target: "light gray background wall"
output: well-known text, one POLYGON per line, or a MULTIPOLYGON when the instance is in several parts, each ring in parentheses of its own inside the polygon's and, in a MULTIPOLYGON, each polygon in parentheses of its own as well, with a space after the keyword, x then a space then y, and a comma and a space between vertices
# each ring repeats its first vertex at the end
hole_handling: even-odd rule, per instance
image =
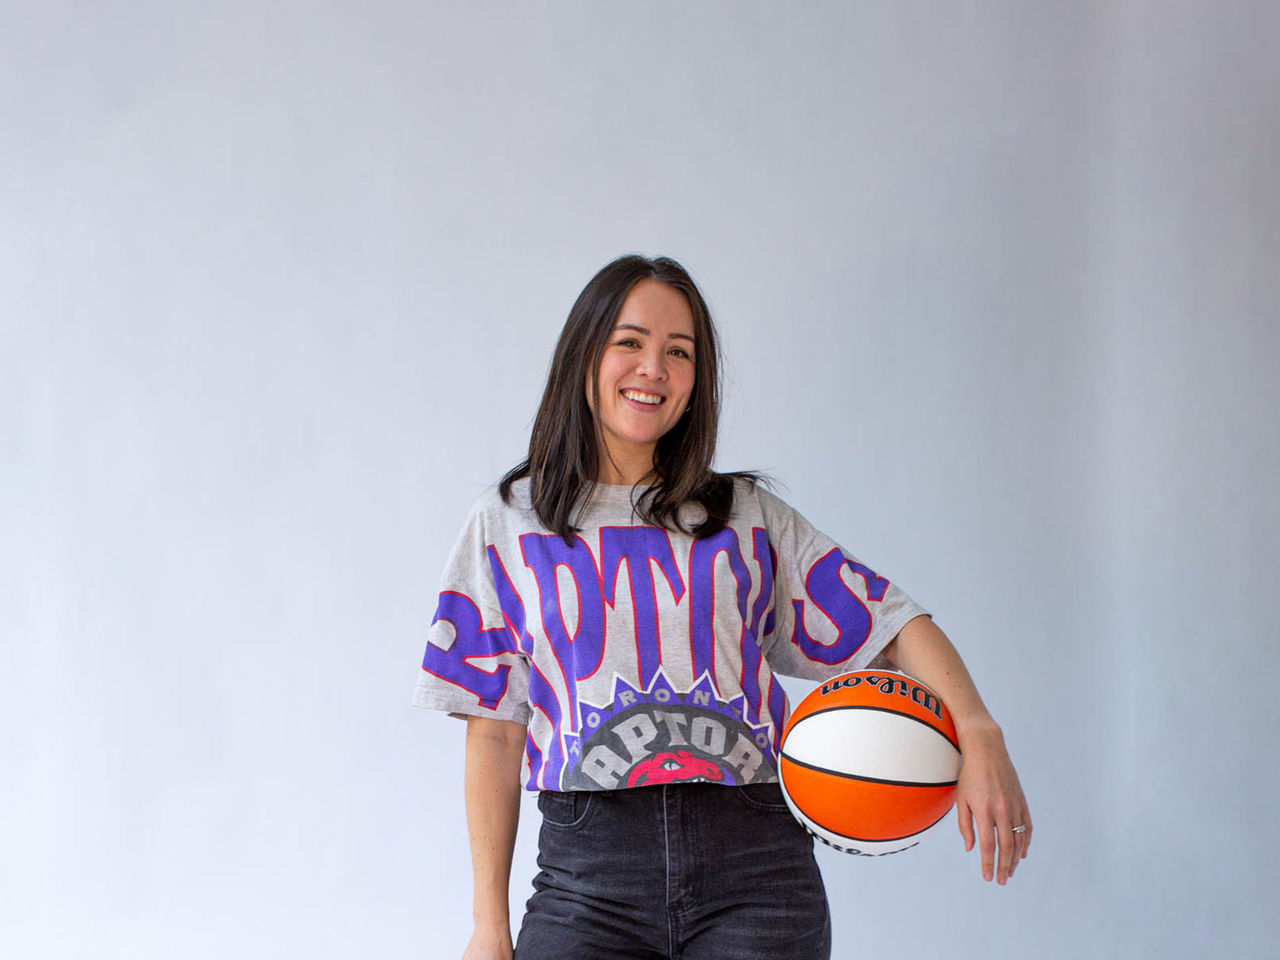
MULTIPOLYGON (((461 724, 407 706, 444 555, 470 500, 520 455, 556 332, 577 290, 604 261, 630 250, 681 257, 702 284, 724 332, 730 378, 720 464, 773 471, 796 506, 927 604, 960 646, 1008 737, 1038 825, 1032 857, 1005 890, 985 885, 950 827, 910 854, 869 862, 821 852, 836 919, 836 956, 1158 957, 1271 956, 1277 925, 1277 633, 1280 292, 1280 16, 1270 3, 705 3, 4 2, 0 18, 0 948, 13 955, 61 958, 459 956, 469 930, 469 876, 460 792, 461 724)), ((518 907, 532 873, 534 830, 522 833, 512 885, 518 907)))

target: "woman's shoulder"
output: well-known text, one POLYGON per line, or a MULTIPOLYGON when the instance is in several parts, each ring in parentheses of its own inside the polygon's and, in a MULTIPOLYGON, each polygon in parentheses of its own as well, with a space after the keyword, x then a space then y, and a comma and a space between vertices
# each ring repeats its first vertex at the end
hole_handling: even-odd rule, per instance
POLYGON ((492 484, 481 496, 477 502, 482 503, 495 509, 499 507, 510 508, 527 508, 530 504, 530 478, 526 476, 511 481, 504 495, 501 482, 492 484))
POLYGON ((489 486, 474 500, 468 513, 468 522, 486 525, 506 523, 517 517, 527 514, 531 509, 529 494, 529 482, 526 477, 514 482, 505 497, 498 483, 489 486))
POLYGON ((734 499, 732 515, 739 524, 749 522, 753 525, 760 525, 768 531, 771 538, 775 536, 785 536, 797 531, 810 531, 812 526, 798 510, 771 489, 777 483, 771 478, 755 473, 731 474, 734 482, 734 499))
POLYGON ((773 514, 783 510, 789 511, 790 507, 770 489, 771 478, 755 472, 744 471, 740 472, 720 474, 721 479, 731 482, 733 497, 733 513, 758 512, 773 514))

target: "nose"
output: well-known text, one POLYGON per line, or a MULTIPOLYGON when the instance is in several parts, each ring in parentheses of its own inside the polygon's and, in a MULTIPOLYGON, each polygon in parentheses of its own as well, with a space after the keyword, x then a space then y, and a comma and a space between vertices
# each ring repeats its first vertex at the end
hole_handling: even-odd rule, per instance
POLYGON ((662 346, 648 348, 641 354, 637 367, 637 374, 656 380, 667 380, 667 358, 662 346))

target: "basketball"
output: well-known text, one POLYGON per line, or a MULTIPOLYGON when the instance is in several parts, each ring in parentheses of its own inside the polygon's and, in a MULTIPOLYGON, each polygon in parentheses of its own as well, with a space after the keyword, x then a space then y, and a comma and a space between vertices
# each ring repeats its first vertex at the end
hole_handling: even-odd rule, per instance
POLYGON ((916 845, 924 832, 941 820, 952 807, 961 760, 954 724, 946 707, 928 687, 905 675, 883 671, 859 671, 835 677, 811 692, 790 715, 780 747, 779 772, 783 793, 791 811, 813 836, 837 850, 857 855, 876 856, 900 851, 916 845))

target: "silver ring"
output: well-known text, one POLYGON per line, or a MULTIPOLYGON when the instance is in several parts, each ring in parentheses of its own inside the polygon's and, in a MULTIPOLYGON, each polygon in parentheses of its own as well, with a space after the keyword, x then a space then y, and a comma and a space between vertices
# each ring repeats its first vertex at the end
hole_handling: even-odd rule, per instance
POLYGON ((1019 834, 1024 833, 1028 830, 1026 825, 1019 825, 1012 827, 1012 832, 1015 834, 1019 834))

